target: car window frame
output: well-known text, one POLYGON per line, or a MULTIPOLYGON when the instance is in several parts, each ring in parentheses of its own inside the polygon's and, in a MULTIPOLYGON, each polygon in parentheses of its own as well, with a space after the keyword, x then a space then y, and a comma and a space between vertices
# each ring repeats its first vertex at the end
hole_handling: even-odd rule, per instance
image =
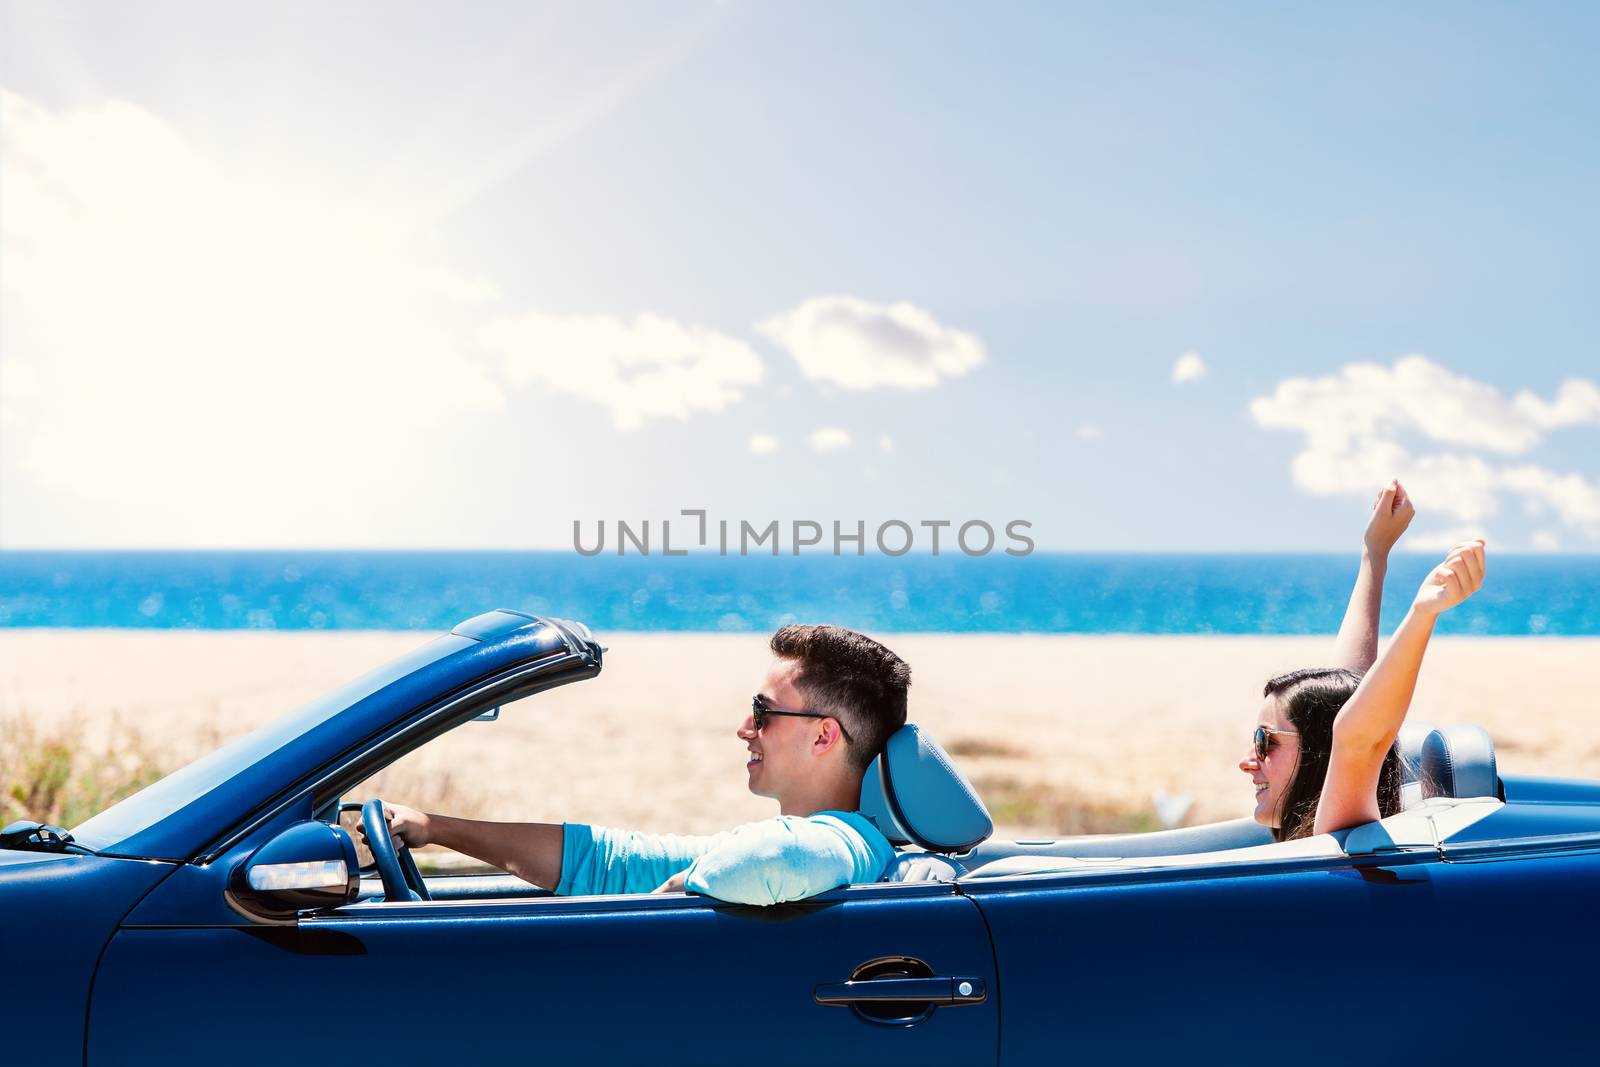
POLYGON ((600 672, 599 664, 570 649, 517 665, 480 682, 469 689, 428 703, 399 718, 390 728, 321 767, 312 769, 273 799, 254 809, 212 840, 188 862, 207 866, 294 806, 308 803, 313 816, 324 821, 323 814, 352 788, 423 745, 469 721, 491 706, 513 702, 593 677, 600 672))
POLYGON ((245 770, 407 676, 471 647, 472 639, 446 633, 285 714, 276 717, 178 767, 141 790, 103 809, 71 829, 76 839, 97 851, 109 851, 218 791, 245 770))

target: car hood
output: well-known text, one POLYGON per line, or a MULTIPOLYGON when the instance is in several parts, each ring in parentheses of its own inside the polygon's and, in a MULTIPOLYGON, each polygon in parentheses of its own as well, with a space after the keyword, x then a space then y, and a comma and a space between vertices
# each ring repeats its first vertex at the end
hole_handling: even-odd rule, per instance
POLYGON ((72 854, 64 853, 55 853, 9 850, 0 850, 0 870, 15 868, 31 865, 45 864, 63 861, 70 859, 72 854))

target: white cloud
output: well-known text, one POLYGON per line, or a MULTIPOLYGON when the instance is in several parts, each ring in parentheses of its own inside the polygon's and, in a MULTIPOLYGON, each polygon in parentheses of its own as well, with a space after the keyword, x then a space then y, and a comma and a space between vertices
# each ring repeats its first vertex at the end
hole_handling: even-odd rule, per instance
POLYGON ((1303 434, 1303 446, 1291 465, 1295 483, 1312 494, 1367 493, 1392 476, 1404 480, 1420 507, 1473 524, 1499 512, 1504 494, 1520 495, 1536 510, 1550 509, 1566 524, 1600 537, 1600 489, 1578 474, 1560 474, 1534 464, 1506 465, 1462 449, 1505 455, 1523 454, 1539 444, 1550 429, 1600 422, 1600 390, 1591 382, 1575 378, 1564 383, 1549 402, 1525 390, 1510 400, 1491 385, 1453 373, 1422 356, 1410 354, 1389 367, 1368 363, 1349 364, 1330 377, 1284 379, 1271 396, 1255 398, 1249 407, 1256 423, 1264 427, 1296 430, 1303 434), (1419 438, 1438 449, 1417 453, 1404 442, 1419 438))
POLYGON ((1553 402, 1545 402, 1526 391, 1519 393, 1514 400, 1515 407, 1533 423, 1544 429, 1552 429, 1588 423, 1600 423, 1600 385, 1584 379, 1571 379, 1562 383, 1553 402))
POLYGON ((618 430, 635 430, 651 417, 685 420, 699 411, 721 411, 742 398, 744 389, 761 381, 764 371, 760 357, 744 342, 699 325, 687 325, 653 314, 640 314, 631 321, 604 315, 554 315, 531 313, 489 321, 478 333, 482 346, 500 359, 507 378, 515 384, 534 383, 555 392, 578 396, 608 407, 618 430))
POLYGON ((1102 439, 1104 435, 1103 429, 1098 424, 1082 424, 1075 430, 1075 435, 1079 440, 1086 441, 1093 441, 1102 439))
POLYGON ((1173 365, 1171 373, 1171 381, 1175 384, 1186 384, 1196 382, 1205 376, 1208 368, 1198 352, 1191 350, 1180 355, 1173 365))
POLYGON ((1600 531, 1600 489, 1577 474, 1558 474, 1534 465, 1522 465, 1499 471, 1499 482, 1506 489, 1523 494, 1531 500, 1550 507, 1566 524, 1600 531))
POLYGON ((1552 404, 1524 391, 1512 402, 1491 385, 1453 374, 1419 354, 1400 358, 1392 368, 1370 363, 1348 364, 1336 375, 1316 379, 1294 378, 1281 382, 1273 396, 1254 400, 1250 408, 1261 425, 1304 430, 1315 447, 1344 450, 1357 441, 1411 429, 1434 441, 1509 454, 1522 454, 1539 442, 1546 430, 1588 422, 1600 423, 1600 393, 1590 381, 1574 380, 1564 383, 1552 404))
POLYGON ((754 433, 748 436, 748 450, 753 455, 770 455, 775 453, 779 450, 780 442, 776 436, 764 433, 754 433))
POLYGON ((1476 538, 1485 538, 1485 530, 1480 526, 1469 524, 1462 524, 1453 526, 1409 531, 1400 546, 1405 551, 1417 551, 1442 552, 1463 542, 1476 538))
POLYGON ((1541 530, 1535 532, 1532 536, 1532 545, 1535 550, 1543 552, 1560 551, 1560 541, 1557 535, 1550 531, 1541 530))
POLYGON ((808 442, 812 450, 820 454, 841 450, 849 447, 852 442, 852 436, 846 431, 836 427, 824 427, 816 430, 808 436, 808 442))
POLYGON ((5 399, 3 459, 30 492, 53 494, 89 514, 118 517, 102 529, 83 529, 83 544, 107 537, 129 542, 245 543, 303 542, 307 535, 337 540, 369 525, 365 495, 404 485, 402 450, 462 413, 498 409, 504 396, 464 343, 464 314, 495 295, 493 285, 443 265, 394 222, 403 209, 376 191, 338 201, 300 174, 235 173, 152 113, 116 100, 64 111, 0 90, 0 262, 5 399))
POLYGON ((895 447, 895 442, 892 436, 888 434, 881 434, 878 440, 879 450, 884 454, 892 453, 895 447))
POLYGON ((930 313, 906 302, 882 305, 847 296, 828 296, 808 299, 795 308, 759 323, 756 329, 794 357, 806 379, 856 390, 879 388, 927 389, 946 379, 962 376, 987 360, 983 343, 973 334, 941 325, 930 313))

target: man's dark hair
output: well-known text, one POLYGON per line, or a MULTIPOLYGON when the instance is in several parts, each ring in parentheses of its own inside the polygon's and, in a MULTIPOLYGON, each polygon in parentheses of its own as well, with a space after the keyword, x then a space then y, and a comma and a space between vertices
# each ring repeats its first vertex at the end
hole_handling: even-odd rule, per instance
POLYGON ((884 747, 890 735, 906 722, 910 668, 904 661, 880 643, 848 629, 826 625, 788 625, 775 632, 769 645, 777 657, 799 661, 799 668, 794 683, 807 700, 809 710, 823 712, 840 720, 854 740, 846 745, 851 765, 863 773, 884 747))

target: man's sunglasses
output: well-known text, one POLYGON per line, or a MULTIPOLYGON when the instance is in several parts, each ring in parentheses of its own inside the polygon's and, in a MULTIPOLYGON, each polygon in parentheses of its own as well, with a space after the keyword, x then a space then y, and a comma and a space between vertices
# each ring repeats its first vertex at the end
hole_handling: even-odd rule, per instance
POLYGON ((834 719, 846 741, 853 744, 853 740, 844 725, 834 716, 808 711, 785 711, 773 708, 768 704, 763 696, 757 694, 752 699, 752 716, 755 728, 758 732, 763 729, 769 716, 778 716, 801 717, 817 719, 834 719))
POLYGON ((1253 739, 1255 756, 1258 761, 1266 759, 1271 743, 1270 738, 1275 735, 1299 736, 1298 731, 1272 729, 1262 726, 1257 726, 1254 732, 1253 739))

